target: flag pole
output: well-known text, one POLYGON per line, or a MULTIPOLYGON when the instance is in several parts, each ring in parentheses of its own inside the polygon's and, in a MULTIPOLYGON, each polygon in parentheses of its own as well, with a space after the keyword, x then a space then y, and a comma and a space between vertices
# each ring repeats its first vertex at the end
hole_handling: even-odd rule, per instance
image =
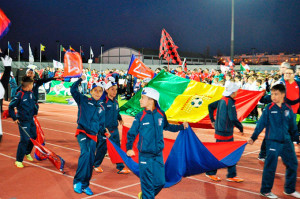
MULTIPOLYGON (((28 61, 30 64, 30 51, 29 52, 29 56, 28 61)), ((28 49, 29 50, 30 50, 30 44, 29 42, 28 49)))
POLYGON ((20 42, 18 42, 19 46, 19 47, 18 51, 19 49, 18 56, 18 64, 20 69, 20 42))
POLYGON ((81 44, 80 46, 80 58, 81 56, 81 44))
POLYGON ((61 61, 61 51, 62 45, 60 45, 60 63, 61 61))
POLYGON ((41 53, 42 55, 41 50, 41 43, 40 46, 40 64, 41 62, 41 53))
POLYGON ((9 55, 9 40, 8 42, 8 57, 9 55))
POLYGON ((90 47, 90 60, 91 58, 91 45, 90 47))

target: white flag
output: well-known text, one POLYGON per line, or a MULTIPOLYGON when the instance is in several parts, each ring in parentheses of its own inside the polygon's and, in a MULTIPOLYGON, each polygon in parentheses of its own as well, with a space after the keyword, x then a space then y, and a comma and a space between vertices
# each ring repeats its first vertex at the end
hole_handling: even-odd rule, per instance
POLYGON ((30 43, 29 45, 29 63, 34 63, 34 58, 31 50, 30 43))
POLYGON ((92 58, 94 58, 94 54, 92 50, 92 48, 90 48, 90 54, 92 58))
POLYGON ((64 67, 62 63, 55 60, 53 60, 53 66, 54 68, 58 68, 63 69, 64 67))

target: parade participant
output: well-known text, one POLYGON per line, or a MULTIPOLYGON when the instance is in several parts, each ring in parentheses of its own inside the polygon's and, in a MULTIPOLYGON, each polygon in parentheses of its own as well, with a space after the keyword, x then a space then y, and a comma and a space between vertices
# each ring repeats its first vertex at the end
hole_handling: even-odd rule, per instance
POLYGON ((28 161, 34 161, 30 154, 32 150, 33 145, 30 139, 36 139, 37 136, 36 131, 36 127, 33 118, 37 114, 38 110, 37 108, 32 90, 34 80, 27 76, 22 77, 21 89, 12 100, 9 105, 9 114, 15 123, 19 125, 20 137, 20 141, 18 146, 15 165, 19 168, 24 168, 23 161, 25 155, 28 161), (30 138, 26 135, 22 128, 26 129, 30 136, 30 138), (15 113, 15 108, 17 108, 17 116, 15 113))
POLYGON ((164 162, 162 152, 164 145, 163 134, 163 130, 167 130, 173 132, 178 132, 178 131, 188 127, 187 121, 180 125, 172 125, 168 123, 165 113, 161 110, 158 105, 159 99, 159 92, 152 88, 147 87, 143 89, 142 94, 140 101, 140 106, 145 109, 136 115, 135 119, 127 135, 127 156, 134 156, 135 154, 132 149, 135 138, 139 133, 138 151, 139 149, 139 166, 141 186, 142 192, 139 193, 139 199, 153 199, 160 192, 163 187, 165 183, 165 177, 164 162))
MULTIPOLYGON (((116 145, 120 146, 120 138, 119 134, 118 125, 123 125, 124 123, 121 116, 119 112, 119 105, 117 99, 116 101, 117 89, 117 84, 110 81, 106 84, 106 91, 107 95, 103 101, 103 105, 105 109, 105 125, 108 130, 110 134, 110 140, 114 142, 116 145)), ((104 158, 107 151, 106 138, 107 137, 102 136, 98 136, 97 150, 96 157, 94 163, 94 170, 102 174, 103 170, 100 166, 103 161, 104 158)), ((126 169, 123 163, 117 163, 116 167, 118 171, 116 172, 119 174, 127 174, 131 172, 127 168, 126 169)))
POLYGON ((104 108, 100 99, 103 93, 103 89, 100 84, 94 83, 91 90, 91 98, 84 95, 79 92, 78 87, 81 82, 86 79, 86 76, 83 76, 73 84, 71 88, 71 93, 78 106, 78 117, 77 121, 78 125, 77 130, 75 135, 77 139, 80 146, 80 151, 81 153, 78 162, 76 173, 73 181, 74 191, 79 194, 83 192, 89 195, 93 195, 92 191, 89 187, 90 180, 92 175, 94 161, 95 159, 95 153, 98 133, 103 135, 106 131, 105 126, 105 112, 104 108))
POLYGON ((285 94, 286 91, 284 86, 280 84, 272 86, 271 95, 272 102, 265 108, 261 117, 257 124, 253 134, 247 143, 252 144, 265 127, 266 129, 265 139, 266 141, 266 151, 267 155, 265 160, 262 178, 262 183, 260 191, 261 195, 270 198, 279 198, 271 192, 273 186, 278 159, 279 155, 286 166, 284 194, 292 196, 296 198, 300 198, 300 193, 295 190, 297 175, 297 170, 298 164, 293 143, 292 140, 299 143, 299 136, 296 123, 295 116, 290 106, 284 102, 285 94))
MULTIPOLYGON (((234 141, 233 134, 233 130, 234 126, 238 128, 243 136, 243 127, 237 118, 234 98, 236 97, 239 87, 234 83, 231 82, 225 89, 223 93, 223 97, 222 99, 211 104, 209 108, 209 113, 212 125, 215 129, 215 134, 216 142, 229 142, 234 141), (213 112, 217 107, 217 111, 216 120, 214 120, 213 116, 213 112)), ((236 173, 236 165, 232 165, 234 166, 228 167, 227 181, 234 182, 243 182, 244 180, 238 177, 236 173)), ((216 176, 217 170, 206 172, 207 177, 214 181, 219 181, 222 179, 216 176)))

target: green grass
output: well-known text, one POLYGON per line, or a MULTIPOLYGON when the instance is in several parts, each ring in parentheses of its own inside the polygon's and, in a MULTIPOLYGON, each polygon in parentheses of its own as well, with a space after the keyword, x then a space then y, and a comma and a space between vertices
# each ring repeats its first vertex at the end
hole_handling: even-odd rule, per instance
POLYGON ((66 99, 72 98, 72 96, 61 96, 51 95, 47 95, 46 98, 46 102, 49 103, 55 103, 68 104, 68 101, 66 99))
MULTIPOLYGON (((51 95, 47 95, 46 98, 46 102, 49 103, 53 103, 68 104, 68 101, 66 99, 72 98, 72 96, 59 96, 51 95)), ((118 100, 119 104, 120 107, 128 101, 126 100, 121 100, 119 96, 118 100)))

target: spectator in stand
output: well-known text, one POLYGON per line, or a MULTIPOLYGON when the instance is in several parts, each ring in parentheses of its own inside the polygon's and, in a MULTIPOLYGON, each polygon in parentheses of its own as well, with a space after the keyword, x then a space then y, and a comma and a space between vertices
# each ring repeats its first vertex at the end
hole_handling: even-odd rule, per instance
POLYGON ((236 75, 234 79, 235 80, 235 84, 240 88, 242 88, 242 86, 241 77, 237 75, 236 75))
POLYGON ((192 71, 190 79, 193 80, 198 81, 196 82, 200 82, 200 78, 198 72, 197 74, 197 69, 196 68, 192 71))
POLYGON ((176 70, 177 71, 176 75, 183 78, 186 78, 186 76, 184 72, 182 70, 182 66, 178 66, 176 70))
POLYGON ((85 77, 81 79, 84 79, 81 81, 82 93, 83 95, 87 94, 87 76, 84 71, 82 75, 83 76, 85 77))
POLYGON ((10 99, 11 99, 16 95, 17 89, 18 88, 16 80, 14 76, 13 77, 13 73, 11 70, 10 74, 9 85, 10 83, 11 92, 10 99))
POLYGON ((54 76, 56 79, 56 80, 61 81, 63 80, 62 76, 63 78, 63 70, 59 68, 58 68, 54 76))

